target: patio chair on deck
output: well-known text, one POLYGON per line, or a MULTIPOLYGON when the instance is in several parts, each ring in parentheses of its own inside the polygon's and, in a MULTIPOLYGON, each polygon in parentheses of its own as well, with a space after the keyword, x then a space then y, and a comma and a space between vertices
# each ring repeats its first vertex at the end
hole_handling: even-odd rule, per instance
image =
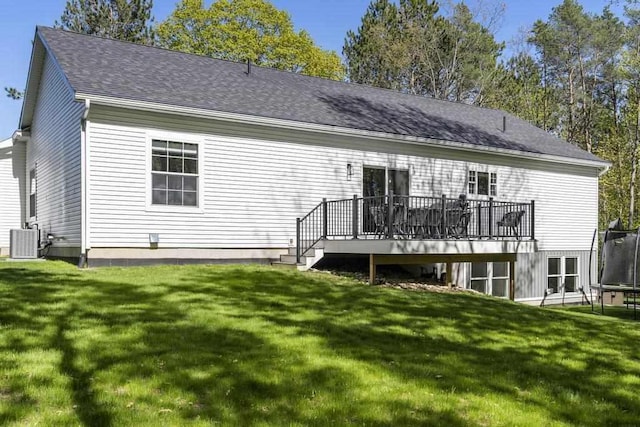
POLYGON ((468 210, 464 209, 456 209, 447 211, 447 235, 454 238, 467 237, 468 235, 468 225, 470 220, 471 214, 468 210))
POLYGON ((442 234, 441 226, 442 210, 439 204, 435 204, 426 209, 425 220, 424 224, 425 224, 426 235, 431 238, 441 238, 442 234))
POLYGON ((427 222, 428 208, 413 208, 408 210, 408 216, 407 223, 408 231, 413 238, 424 238, 427 233, 427 222))
POLYGON ((381 238, 386 236, 386 220, 385 222, 386 214, 386 210, 385 206, 379 205, 375 205, 373 206, 369 206, 369 210, 371 218, 373 223, 374 229, 373 231, 377 238, 381 238))
POLYGON ((407 209, 405 205, 401 204, 394 205, 392 226, 393 234, 405 237, 407 234, 406 225, 407 227, 407 209))
POLYGON ((520 238, 518 231, 521 221, 525 213, 524 209, 516 211, 507 212, 498 223, 497 222, 498 227, 504 227, 509 228, 512 234, 519 240, 520 238))
POLYGON ((447 204, 446 215, 446 235, 449 237, 459 238, 468 236, 468 225, 470 220, 471 214, 468 208, 469 204, 465 194, 461 194, 457 200, 447 204))

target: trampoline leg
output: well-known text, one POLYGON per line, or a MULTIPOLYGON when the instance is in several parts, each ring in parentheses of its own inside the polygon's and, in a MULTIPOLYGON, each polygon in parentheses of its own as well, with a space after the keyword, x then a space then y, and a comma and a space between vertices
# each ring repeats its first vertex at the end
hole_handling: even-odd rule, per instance
POLYGON ((604 297, 602 287, 600 291, 601 310, 601 314, 604 314, 604 297))

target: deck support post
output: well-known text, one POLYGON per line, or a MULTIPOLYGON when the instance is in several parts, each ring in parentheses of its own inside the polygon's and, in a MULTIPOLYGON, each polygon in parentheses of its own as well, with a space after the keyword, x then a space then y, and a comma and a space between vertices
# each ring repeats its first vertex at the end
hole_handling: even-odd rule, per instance
POLYGON ((516 260, 511 260, 509 263, 509 299, 512 301, 516 300, 515 299, 515 264, 516 260))
POLYGON ((453 288, 452 275, 453 267, 452 269, 453 264, 451 262, 447 262, 446 265, 446 280, 448 288, 453 288))
POLYGON ((369 281, 370 285, 374 285, 375 283, 376 269, 375 259, 375 255, 374 254, 370 254, 369 261, 370 272, 369 277, 369 281))

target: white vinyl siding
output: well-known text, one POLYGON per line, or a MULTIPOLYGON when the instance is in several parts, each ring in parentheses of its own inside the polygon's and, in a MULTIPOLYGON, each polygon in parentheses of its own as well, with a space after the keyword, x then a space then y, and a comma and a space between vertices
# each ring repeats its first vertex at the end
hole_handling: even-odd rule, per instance
MULTIPOLYGON (((50 57, 46 56, 31 129, 31 139, 27 146, 27 171, 37 168, 37 221, 42 231, 53 233, 58 239, 55 246, 79 247, 81 238, 81 182, 80 145, 81 133, 80 122, 83 105, 73 101, 73 95, 56 65, 50 57)), ((29 184, 24 190, 29 193, 29 184)))
POLYGON ((584 250, 589 248, 593 230, 597 224, 597 169, 516 158, 407 144, 303 132, 210 120, 132 111, 93 105, 92 109, 90 183, 91 242, 93 247, 148 247, 148 233, 159 233, 163 247, 198 247, 225 248, 286 247, 295 237, 295 218, 303 216, 323 199, 346 198, 362 194, 362 166, 409 170, 410 195, 439 196, 443 194, 454 197, 468 192, 468 170, 491 170, 500 178, 495 199, 522 202, 536 201, 536 235, 540 250, 584 250), (147 142, 150 134, 166 131, 201 140, 205 154, 200 168, 204 187, 203 201, 205 209, 198 212, 171 213, 150 211, 145 204, 147 142), (352 164, 353 177, 347 179, 347 164, 352 164))
POLYGON ((19 143, 14 147, 11 138, 0 143, 0 183, 1 189, 0 193, 2 199, 0 203, 0 254, 8 253, 10 235, 10 230, 21 227, 23 215, 22 209, 20 187, 21 181, 24 182, 25 152, 24 143, 19 143))

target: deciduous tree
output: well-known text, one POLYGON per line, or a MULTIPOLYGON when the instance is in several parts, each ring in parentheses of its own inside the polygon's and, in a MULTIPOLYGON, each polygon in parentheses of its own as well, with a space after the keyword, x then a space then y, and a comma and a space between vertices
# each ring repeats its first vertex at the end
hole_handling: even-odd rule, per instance
POLYGON ((213 2, 209 8, 205 7, 202 0, 181 0, 171 15, 157 27, 159 44, 170 49, 234 61, 244 61, 249 60, 256 64, 310 75, 336 79, 343 79, 344 71, 339 56, 334 52, 324 50, 317 46, 306 31, 295 31, 289 14, 276 8, 266 0, 220 0, 213 2))

